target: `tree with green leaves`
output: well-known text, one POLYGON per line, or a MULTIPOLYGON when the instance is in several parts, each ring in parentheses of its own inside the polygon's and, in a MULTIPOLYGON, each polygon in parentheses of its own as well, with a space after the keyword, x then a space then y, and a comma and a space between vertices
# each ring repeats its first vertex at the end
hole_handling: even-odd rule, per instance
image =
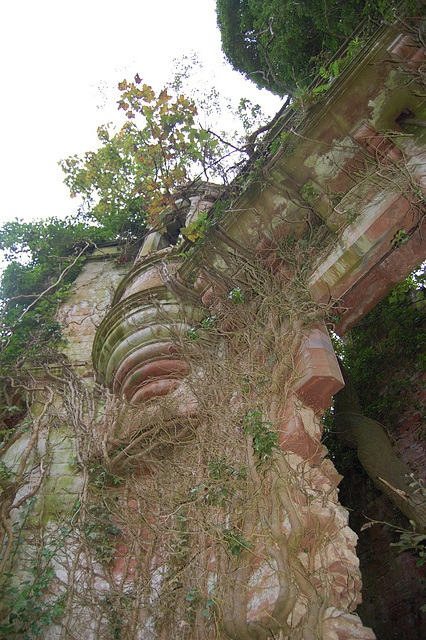
POLYGON ((59 327, 54 319, 57 306, 62 300, 87 255, 100 243, 115 241, 122 245, 123 253, 132 253, 143 239, 147 224, 161 226, 158 215, 165 210, 173 211, 175 199, 181 197, 182 188, 201 173, 208 177, 217 170, 223 146, 219 138, 196 122, 197 108, 195 102, 179 93, 170 96, 166 88, 157 94, 136 75, 134 82, 121 81, 118 108, 125 111, 126 121, 116 133, 107 125, 98 128, 99 146, 98 150, 88 152, 81 158, 74 156, 60 162, 72 197, 78 197, 82 200, 77 217, 61 220, 56 218, 28 223, 18 220, 4 224, 0 231, 0 247, 9 263, 3 275, 0 294, 2 301, 0 339, 2 362, 9 364, 29 357, 42 347, 56 344, 60 337, 59 327))
MULTIPOLYGON (((0 337, 0 363, 20 362, 34 354, 40 348, 47 349, 60 341, 60 330, 54 319, 58 304, 62 301, 88 254, 101 243, 118 242, 126 259, 134 254, 142 241, 148 225, 165 233, 166 227, 160 216, 165 211, 168 222, 174 214, 175 201, 183 197, 186 188, 201 177, 205 180, 231 180, 234 175, 233 163, 237 168, 249 152, 243 141, 233 137, 233 144, 226 143, 224 132, 216 133, 207 125, 200 125, 199 104, 208 117, 220 110, 215 91, 211 90, 207 97, 195 90, 187 98, 183 87, 197 63, 193 61, 183 70, 177 69, 174 81, 157 93, 136 75, 133 81, 119 83, 118 109, 125 114, 124 124, 116 129, 111 124, 98 127, 99 147, 80 156, 75 155, 59 161, 71 196, 80 200, 77 214, 64 220, 53 218, 42 221, 25 222, 20 220, 5 223, 0 229, 0 247, 7 262, 0 287, 1 310, 0 337), (236 156, 235 163, 229 158, 236 156)), ((263 130, 261 109, 242 99, 238 108, 234 109, 246 133, 258 128, 252 135, 254 141, 263 130)))
POLYGON ((31 357, 56 344, 60 339, 60 328, 54 317, 57 308, 76 276, 86 256, 97 244, 109 238, 109 231, 86 221, 53 218, 43 221, 26 222, 19 220, 5 223, 0 230, 0 246, 8 263, 2 276, 0 291, 1 300, 0 349, 0 367, 19 364, 25 358, 31 357))
POLYGON ((396 4, 399 10, 406 8, 413 15, 420 3, 415 0, 406 0, 402 3, 376 2, 368 0, 268 0, 217 0, 216 5, 218 23, 221 33, 223 51, 233 67, 243 73, 260 87, 264 87, 280 95, 292 95, 300 85, 306 86, 313 79, 318 63, 325 64, 344 43, 364 18, 370 18, 376 21, 393 17, 396 4))
POLYGON ((147 221, 154 222, 160 212, 173 207, 177 191, 199 173, 207 173, 210 166, 215 164, 219 141, 210 133, 196 123, 197 108, 194 101, 182 95, 169 96, 168 89, 163 89, 157 96, 151 87, 143 83, 138 75, 133 82, 122 81, 119 85, 120 93, 119 108, 125 112, 126 121, 118 132, 113 132, 108 125, 99 127, 98 135, 101 145, 97 151, 88 152, 81 158, 74 156, 59 162, 66 175, 65 182, 69 188, 72 197, 81 196, 83 200, 83 210, 103 226, 108 221, 114 221, 116 235, 128 234, 140 237, 140 225, 147 221))

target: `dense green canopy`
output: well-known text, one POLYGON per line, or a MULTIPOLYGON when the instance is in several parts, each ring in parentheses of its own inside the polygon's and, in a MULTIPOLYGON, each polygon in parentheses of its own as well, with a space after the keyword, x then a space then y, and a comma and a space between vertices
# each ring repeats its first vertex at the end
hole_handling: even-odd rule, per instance
MULTIPOLYGON (((222 38, 222 48, 229 61, 235 69, 245 74, 260 87, 265 87, 280 95, 293 93, 299 84, 305 84, 311 80, 318 62, 323 63, 334 54, 353 32, 363 18, 368 17, 380 20, 393 15, 393 3, 367 0, 216 0, 217 18, 222 38)), ((414 0, 407 0, 401 4, 412 10, 418 3, 414 0)))

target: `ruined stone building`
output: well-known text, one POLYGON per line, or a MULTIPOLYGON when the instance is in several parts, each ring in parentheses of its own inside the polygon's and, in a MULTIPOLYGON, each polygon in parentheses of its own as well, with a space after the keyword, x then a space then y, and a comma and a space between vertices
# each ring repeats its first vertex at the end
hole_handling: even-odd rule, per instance
MULTIPOLYGON (((119 261, 116 245, 99 247, 88 258, 59 314, 67 344, 57 360, 28 364, 31 429, 7 449, 2 459, 25 479, 2 512, 4 566, 10 597, 21 598, 20 616, 1 619, 10 637, 85 640, 114 638, 346 640, 376 637, 356 614, 362 591, 355 535, 348 525, 348 513, 338 501, 339 476, 321 443, 321 418, 344 383, 326 325, 342 337, 425 258, 422 222, 426 186, 424 48, 408 34, 383 26, 334 82, 323 98, 297 115, 290 109, 279 115, 269 136, 278 143, 230 193, 208 183, 195 183, 183 192, 174 212, 164 212, 161 230, 153 230, 145 237, 133 265, 119 261), (179 234, 182 227, 193 229, 201 239, 194 245, 179 234)), ((421 498, 386 481, 398 499, 421 513, 421 498)))

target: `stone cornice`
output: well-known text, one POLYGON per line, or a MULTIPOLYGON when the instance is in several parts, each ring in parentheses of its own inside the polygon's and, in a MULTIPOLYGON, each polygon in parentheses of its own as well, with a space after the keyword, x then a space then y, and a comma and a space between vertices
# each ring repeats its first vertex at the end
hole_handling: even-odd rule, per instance
POLYGON ((411 45, 407 52, 407 35, 395 26, 382 26, 334 82, 318 103, 308 107, 300 122, 291 107, 279 117, 268 137, 276 140, 285 131, 290 132, 279 148, 248 175, 244 189, 207 233, 200 248, 195 247, 178 272, 183 280, 194 282, 205 259, 210 265, 217 263, 216 247, 258 252, 291 234, 299 235, 308 225, 316 227, 325 241, 310 280, 313 296, 318 300, 339 299, 342 319, 338 329, 344 333, 387 293, 392 286, 424 259, 425 253, 419 230, 422 214, 397 182, 410 170, 410 179, 425 194, 425 159, 422 127, 410 127, 406 136, 398 117, 408 110, 421 121, 425 111, 418 70, 425 53, 420 45, 411 45), (401 230, 406 234, 407 244, 399 245, 392 241, 401 230), (368 290, 368 300, 361 301, 366 280, 372 283, 368 290), (357 284, 362 282, 361 289, 354 295, 357 284), (398 137, 388 136, 389 132, 400 133, 398 137), (398 262, 397 278, 392 274, 398 262), (381 178, 386 171, 387 181, 381 178))

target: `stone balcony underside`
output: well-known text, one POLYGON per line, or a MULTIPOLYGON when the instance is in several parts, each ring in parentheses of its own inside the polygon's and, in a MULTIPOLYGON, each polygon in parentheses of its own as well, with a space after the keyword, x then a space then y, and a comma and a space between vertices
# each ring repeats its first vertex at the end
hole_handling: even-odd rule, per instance
POLYGON ((179 237, 180 228, 199 215, 214 202, 218 192, 217 186, 207 183, 194 183, 183 193, 183 197, 175 203, 175 209, 163 213, 161 221, 162 232, 153 231, 147 235, 131 270, 122 280, 116 290, 112 303, 112 308, 99 327, 93 346, 92 356, 99 380, 114 392, 123 395, 131 404, 142 404, 156 397, 164 396, 178 387, 182 379, 189 371, 188 363, 177 354, 176 344, 178 336, 186 333, 189 328, 200 319, 200 311, 178 301, 172 292, 174 276, 182 262, 173 245, 179 237))
POLYGON ((165 395, 177 387, 183 375, 188 373, 188 364, 176 355, 175 336, 186 332, 191 325, 182 318, 182 309, 172 294, 163 286, 154 286, 147 290, 132 294, 116 304, 99 327, 93 347, 93 358, 98 372, 99 380, 115 392, 123 395, 131 404, 140 404, 154 397, 165 395))
POLYGON ((165 280, 173 276, 177 271, 182 262, 182 258, 176 255, 172 248, 168 247, 144 257, 141 261, 137 261, 130 271, 121 281, 115 292, 112 302, 113 307, 121 301, 137 293, 150 290, 156 287, 162 287, 165 280))

